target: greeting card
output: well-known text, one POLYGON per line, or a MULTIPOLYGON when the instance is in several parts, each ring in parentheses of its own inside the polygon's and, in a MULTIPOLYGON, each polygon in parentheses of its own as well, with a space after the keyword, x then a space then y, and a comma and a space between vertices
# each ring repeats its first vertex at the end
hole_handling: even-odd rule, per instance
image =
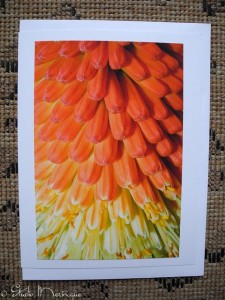
POLYGON ((84 279, 180 276, 202 275, 204 267, 204 252, 207 186, 209 117, 209 84, 210 26, 206 24, 192 24, 137 22, 87 21, 21 21, 19 40, 19 166, 22 266, 24 279, 84 279))

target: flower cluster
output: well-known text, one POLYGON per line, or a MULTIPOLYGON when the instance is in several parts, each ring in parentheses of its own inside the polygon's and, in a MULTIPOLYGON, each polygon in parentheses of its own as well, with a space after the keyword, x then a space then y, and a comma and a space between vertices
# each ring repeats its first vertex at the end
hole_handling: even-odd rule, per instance
POLYGON ((55 42, 48 41, 35 43, 34 137, 35 153, 35 182, 37 238, 38 259, 119 259, 132 258, 175 257, 179 255, 180 213, 182 161, 182 146, 183 74, 182 70, 183 48, 181 44, 159 44, 147 42, 65 41, 55 42))

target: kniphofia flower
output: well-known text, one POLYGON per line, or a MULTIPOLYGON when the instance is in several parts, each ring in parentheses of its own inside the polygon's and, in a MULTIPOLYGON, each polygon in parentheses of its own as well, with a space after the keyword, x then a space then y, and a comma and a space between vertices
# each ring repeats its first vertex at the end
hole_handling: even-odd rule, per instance
POLYGON ((182 136, 183 82, 182 71, 183 47, 179 44, 161 44, 145 42, 66 41, 48 42, 35 42, 34 132, 36 199, 37 249, 38 259, 112 259, 166 257, 175 257, 179 255, 180 215, 182 161, 182 136))

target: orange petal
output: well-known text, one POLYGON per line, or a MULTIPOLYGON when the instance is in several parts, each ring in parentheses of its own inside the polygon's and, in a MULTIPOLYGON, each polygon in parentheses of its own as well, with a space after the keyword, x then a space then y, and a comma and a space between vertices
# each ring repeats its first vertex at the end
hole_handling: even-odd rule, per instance
POLYGON ((58 82, 57 81, 43 80, 35 86, 34 94, 36 103, 41 101, 39 100, 43 100, 47 102, 53 102, 60 98, 64 91, 65 87, 65 85, 58 82))
POLYGON ((35 103, 41 102, 43 99, 43 92, 47 87, 49 83, 49 81, 45 80, 40 81, 38 84, 35 85, 34 92, 34 97, 35 103))
POLYGON ((148 153, 145 157, 138 158, 136 159, 140 168, 145 175, 147 175, 157 173, 162 171, 162 163, 159 157, 156 152, 152 149, 150 149, 148 153))
POLYGON ((133 201, 131 197, 130 193, 128 189, 121 189, 121 192, 118 198, 111 202, 110 202, 108 206, 109 216, 112 222, 113 222, 117 221, 118 217, 119 217, 126 220, 132 220, 134 217, 133 201))
POLYGON ((80 164, 78 170, 78 178, 81 182, 92 185, 96 183, 99 179, 101 175, 102 169, 102 167, 95 163, 94 159, 94 155, 92 153, 88 159, 80 164))
POLYGON ((42 48, 48 44, 50 43, 48 42, 41 41, 36 41, 35 44, 35 65, 43 63, 41 62, 40 62, 38 58, 38 54, 41 48, 42 48))
POLYGON ((157 79, 160 79, 168 75, 169 71, 168 67, 161 61, 159 60, 152 59, 149 57, 149 53, 146 52, 144 53, 140 51, 141 47, 138 48, 140 49, 134 48, 131 50, 145 66, 147 70, 148 74, 157 79))
POLYGON ((49 117, 51 115, 52 105, 44 101, 37 103, 34 106, 34 124, 41 124, 45 122, 49 117))
POLYGON ((106 108, 104 102, 101 102, 99 105, 95 114, 86 124, 85 133, 87 140, 93 143, 97 143, 103 140, 107 133, 108 129, 108 113, 106 108))
POLYGON ((73 114, 74 117, 77 122, 86 122, 90 120, 93 117, 96 112, 98 105, 99 104, 95 101, 90 100, 90 99, 87 94, 88 93, 85 93, 78 103, 76 103, 74 107, 73 114))
POLYGON ((76 79, 76 75, 78 68, 79 63, 80 61, 76 58, 65 58, 61 67, 59 71, 56 79, 60 82, 64 83, 68 83, 76 79))
POLYGON ((179 137, 183 137, 183 131, 178 132, 176 133, 179 137))
POLYGON ((116 179, 118 183, 121 187, 127 188, 134 185, 138 184, 140 180, 138 172, 138 169, 135 161, 136 160, 129 156, 123 145, 121 145, 120 150, 120 155, 118 159, 113 163, 113 167, 116 179))
POLYGON ((156 144, 156 149, 159 155, 163 157, 166 157, 170 155, 174 150, 174 146, 172 141, 171 140, 168 136, 166 136, 156 144))
POLYGON ((127 55, 129 63, 123 68, 123 71, 130 77, 134 80, 136 81, 140 81, 148 77, 149 76, 149 72, 147 68, 146 69, 146 65, 133 54, 131 54, 128 52, 127 51, 127 55))
POLYGON ((103 68, 107 65, 108 59, 108 43, 106 42, 100 42, 98 46, 91 52, 91 63, 94 67, 94 68, 98 69, 103 68))
POLYGON ((150 77, 146 79, 140 82, 139 81, 140 86, 144 87, 145 88, 156 95, 157 96, 161 98, 162 97, 163 97, 170 92, 169 88, 168 87, 163 81, 159 79, 155 79, 154 77, 150 77))
POLYGON ((139 126, 140 126, 143 133, 145 137, 149 142, 154 144, 155 143, 159 142, 164 136, 164 134, 160 126, 159 126, 157 121, 152 118, 149 118, 143 121, 138 122, 139 126))
POLYGON ((138 43, 134 43, 135 47, 139 50, 141 54, 139 55, 148 56, 149 59, 151 59, 155 60, 160 58, 163 53, 162 51, 157 44, 153 43, 141 43, 143 44, 138 43))
POLYGON ((72 57, 78 55, 80 51, 79 47, 79 43, 75 41, 66 41, 64 42, 63 42, 59 52, 60 56, 68 57, 72 57))
POLYGON ((94 78, 89 81, 88 82, 87 87, 87 91, 89 98, 91 98, 93 100, 98 101, 102 99, 103 99, 106 94, 107 81, 108 73, 108 68, 106 67, 98 70, 96 76, 95 74, 94 78))
POLYGON ((178 167, 182 167, 182 151, 177 150, 177 151, 174 152, 174 153, 169 156, 170 161, 174 164, 173 165, 177 166, 178 167))
POLYGON ((53 165, 52 163, 48 161, 46 161, 39 163, 35 163, 35 180, 39 180, 37 181, 43 180, 51 174, 54 167, 54 163, 53 165))
POLYGON ((58 123, 63 121, 67 118, 72 114, 73 108, 72 106, 67 106, 62 103, 64 102, 58 101, 55 105, 53 109, 52 108, 51 116, 51 120, 54 122, 58 123))
POLYGON ((109 113, 109 120, 112 134, 114 138, 118 140, 122 140, 127 137, 133 132, 134 128, 134 123, 127 112, 125 110, 124 112, 118 113, 109 113))
POLYGON ((97 71, 91 64, 90 58, 91 60, 91 54, 89 53, 85 53, 83 57, 77 72, 77 76, 76 76, 79 81, 89 80, 91 79, 96 75, 97 71))
POLYGON ((147 106, 151 115, 157 120, 162 120, 168 117, 169 113, 169 111, 167 107, 160 98, 153 93, 150 92, 145 89, 142 90, 145 92, 146 98, 145 96, 147 106))
POLYGON ((160 79, 168 75, 169 71, 168 67, 161 61, 159 60, 147 60, 146 63, 149 71, 151 75, 152 76, 157 79, 160 79))
POLYGON ((149 75, 153 76, 155 78, 159 79, 164 77, 169 74, 169 69, 166 65, 165 63, 164 63, 160 60, 154 60, 150 59, 148 54, 140 52, 139 50, 135 49, 133 51, 138 58, 146 67, 148 71, 149 75))
POLYGON ((75 121, 72 115, 62 122, 58 128, 57 133, 57 138, 62 141, 73 141, 82 127, 83 126, 82 124, 75 121))
POLYGON ((177 71, 179 67, 179 63, 175 58, 170 55, 166 53, 165 52, 161 58, 161 61, 172 71, 177 71))
POLYGON ((182 144, 180 138, 173 137, 174 146, 175 150, 170 156, 169 154, 169 159, 172 163, 174 165, 177 167, 182 167, 182 144))
POLYGON ((100 42, 92 41, 80 41, 79 44, 79 48, 81 52, 86 52, 91 51, 97 47, 99 43, 100 42))
POLYGON ((70 197, 72 204, 78 205, 82 208, 87 208, 91 206, 94 200, 94 193, 93 186, 84 184, 79 181, 77 177, 75 177, 71 189, 71 193, 70 197))
POLYGON ((122 46, 117 42, 108 42, 108 46, 109 64, 111 68, 111 69, 115 70, 123 68, 128 62, 127 53, 123 46, 122 46))
MULTIPOLYGON (((88 229, 92 230, 97 229, 101 237, 102 232, 105 231, 108 225, 108 212, 107 207, 104 207, 104 201, 96 201, 86 210, 85 215, 85 222, 88 229)), ((93 254, 93 248, 88 250, 92 252, 92 256, 93 254)), ((94 243, 95 243, 94 239, 93 242, 94 243)))
POLYGON ((147 177, 143 176, 142 180, 136 185, 130 188, 129 189, 130 192, 136 204, 143 208, 144 205, 149 202, 158 202, 157 196, 154 191, 147 177))
POLYGON ((65 191, 67 192, 58 193, 57 198, 57 200, 55 204, 54 205, 54 211, 56 215, 62 215, 68 211, 68 207, 70 203, 69 202, 69 190, 65 191))
POLYGON ((174 113, 170 112, 170 114, 168 118, 160 121, 160 123, 164 130, 170 134, 174 134, 182 130, 182 122, 180 120, 174 113))
POLYGON ((119 45, 123 46, 127 46, 131 43, 129 42, 118 42, 119 45))
POLYGON ((57 131, 59 126, 58 124, 53 122, 50 120, 48 120, 40 129, 38 135, 41 140, 46 141, 51 141, 57 138, 57 131))
POLYGON ((183 70, 184 69, 180 68, 175 72, 172 74, 175 76, 182 81, 183 81, 183 70))
POLYGON ((50 161, 56 164, 60 164, 64 162, 68 157, 68 148, 69 144, 66 142, 61 141, 57 140, 51 144, 51 145, 48 152, 48 157, 49 161, 50 161))
POLYGON ((46 70, 49 66, 49 65, 48 61, 47 63, 45 63, 38 65, 35 66, 35 81, 38 81, 44 77, 46 70))
POLYGON ((150 178, 151 182, 154 186, 156 188, 159 190, 163 191, 167 188, 166 187, 165 181, 161 173, 157 173, 149 175, 149 180, 150 178))
POLYGON ((70 145, 69 154, 70 158, 75 161, 82 162, 86 160, 89 156, 93 148, 93 144, 87 141, 85 137, 85 128, 83 127, 78 134, 75 139, 70 145))
POLYGON ((139 46, 147 44, 147 42, 137 42, 133 43, 134 45, 139 46))
POLYGON ((165 101, 172 109, 177 110, 183 110, 183 99, 182 94, 176 94, 172 93, 165 96, 165 101))
POLYGON ((59 55, 59 51, 62 45, 62 43, 60 42, 48 42, 36 52, 36 57, 38 61, 42 62, 46 62, 52 60, 58 56, 59 55))
POLYGON ((115 178, 112 165, 107 165, 102 168, 102 171, 101 176, 96 185, 95 190, 95 199, 100 200, 113 200, 117 198, 120 190, 115 178))
MULTIPOLYGON (((171 173, 174 184, 173 187, 167 186, 163 191, 162 189, 163 194, 167 199, 172 200, 179 200, 176 198, 180 198, 181 196, 181 184, 175 176, 171 173)), ((179 201, 178 203, 174 201, 173 202, 173 203, 168 204, 173 206, 172 207, 175 205, 176 208, 176 205, 179 205, 179 201)))
POLYGON ((114 162, 117 156, 118 142, 118 141, 114 139, 110 130, 108 130, 107 136, 100 142, 94 145, 94 156, 96 163, 102 166, 105 165, 110 164, 114 162))
POLYGON ((42 162, 47 160, 48 158, 48 152, 50 145, 50 143, 47 143, 40 140, 36 140, 38 141, 35 141, 34 146, 34 150, 35 162, 42 162))
POLYGON ((140 92, 140 91, 133 81, 126 76, 127 77, 124 77, 122 82, 122 86, 124 90, 124 96, 127 101, 127 111, 133 120, 138 121, 146 119, 149 117, 149 111, 145 103, 144 97, 140 92))
POLYGON ((147 146, 141 130, 138 125, 135 124, 135 128, 133 132, 130 136, 123 140, 125 146, 127 151, 131 157, 135 158, 138 157, 143 157, 145 154, 147 150, 147 146))
POLYGON ((55 81, 51 81, 43 94, 43 100, 45 100, 47 102, 53 102, 58 99, 60 98, 64 91, 65 87, 65 85, 55 81))
POLYGON ((46 70, 44 76, 45 74, 45 79, 52 80, 56 80, 58 74, 65 61, 65 59, 64 58, 60 58, 52 62, 46 70))
POLYGON ((181 80, 175 76, 174 75, 170 75, 168 76, 163 78, 162 81, 166 83, 172 93, 176 93, 174 94, 181 92, 183 88, 183 85, 182 80, 181 80))
POLYGON ((65 189, 69 187, 69 186, 72 182, 75 175, 77 171, 77 166, 72 160, 68 159, 63 163, 58 165, 56 165, 49 178, 48 183, 49 187, 54 190, 60 191, 64 191, 65 189))
POLYGON ((105 97, 105 103, 108 110, 113 113, 118 113, 124 111, 125 107, 125 99, 124 99, 122 91, 121 86, 117 78, 117 76, 115 72, 113 71, 109 71, 109 77, 108 82, 107 93, 105 97))
POLYGON ((76 80, 75 81, 68 85, 68 87, 64 92, 61 98, 61 101, 66 105, 73 105, 77 103, 81 98, 84 94, 86 90, 86 85, 84 82, 80 82, 76 80))
POLYGON ((162 172, 157 173, 153 174, 150 174, 149 177, 150 180, 155 187, 156 188, 160 190, 164 191, 167 186, 172 187, 174 187, 174 182, 172 178, 172 176, 170 172, 166 166, 164 165, 166 164, 162 164, 162 172))

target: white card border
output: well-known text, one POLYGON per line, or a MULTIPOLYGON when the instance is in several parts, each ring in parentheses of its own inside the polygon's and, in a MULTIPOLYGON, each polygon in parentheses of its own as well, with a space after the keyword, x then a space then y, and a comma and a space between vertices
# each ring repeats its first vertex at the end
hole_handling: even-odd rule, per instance
POLYGON ((19 87, 18 91, 19 101, 18 107, 19 115, 18 123, 19 135, 19 181, 20 211, 21 257, 24 279, 46 279, 117 278, 203 275, 204 259, 207 189, 208 169, 209 114, 210 61, 210 25, 204 24, 159 23, 143 22, 85 21, 21 21, 19 44, 19 87), (184 97, 185 101, 184 122, 184 147, 183 170, 182 211, 181 223, 180 258, 147 259, 141 260, 137 259, 124 261, 83 261, 75 260, 71 261, 37 260, 35 256, 36 250, 36 240, 34 198, 33 137, 33 127, 26 124, 33 124, 33 102, 34 40, 79 40, 120 40, 164 42, 179 42, 184 44, 184 97), (69 278, 64 274, 69 271, 69 278))

